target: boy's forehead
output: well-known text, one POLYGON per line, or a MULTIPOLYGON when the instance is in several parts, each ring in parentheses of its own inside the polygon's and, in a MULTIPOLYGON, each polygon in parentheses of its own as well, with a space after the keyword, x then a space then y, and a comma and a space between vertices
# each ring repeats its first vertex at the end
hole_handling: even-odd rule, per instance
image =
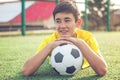
POLYGON ((60 12, 61 13, 57 13, 55 16, 55 20, 57 18, 64 18, 69 17, 70 18, 74 18, 73 14, 72 13, 60 12))

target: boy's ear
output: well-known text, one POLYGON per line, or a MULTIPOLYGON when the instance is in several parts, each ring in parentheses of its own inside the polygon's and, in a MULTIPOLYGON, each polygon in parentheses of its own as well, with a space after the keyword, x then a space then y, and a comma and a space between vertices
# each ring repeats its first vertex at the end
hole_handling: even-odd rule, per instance
POLYGON ((77 28, 79 28, 82 24, 82 20, 83 19, 79 18, 76 23, 77 28))

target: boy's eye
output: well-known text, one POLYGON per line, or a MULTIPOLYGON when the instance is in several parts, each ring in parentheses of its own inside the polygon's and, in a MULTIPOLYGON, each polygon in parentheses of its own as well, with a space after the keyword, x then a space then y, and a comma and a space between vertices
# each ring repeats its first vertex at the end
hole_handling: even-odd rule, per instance
POLYGON ((68 19, 65 19, 65 22, 70 22, 72 20, 68 19))
POLYGON ((54 21, 57 23, 61 23, 61 21, 59 20, 54 21))

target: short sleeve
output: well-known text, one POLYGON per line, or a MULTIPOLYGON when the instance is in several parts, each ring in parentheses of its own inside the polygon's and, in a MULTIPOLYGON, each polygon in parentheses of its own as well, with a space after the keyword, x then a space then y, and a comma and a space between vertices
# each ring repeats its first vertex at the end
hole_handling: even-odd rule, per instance
POLYGON ((48 36, 43 39, 38 48, 36 52, 37 53, 43 49, 45 47, 51 42, 53 42, 56 38, 56 36, 55 31, 53 34, 48 36))
POLYGON ((47 39, 49 38, 47 37, 43 39, 36 52, 37 53, 43 49, 48 43, 47 39))

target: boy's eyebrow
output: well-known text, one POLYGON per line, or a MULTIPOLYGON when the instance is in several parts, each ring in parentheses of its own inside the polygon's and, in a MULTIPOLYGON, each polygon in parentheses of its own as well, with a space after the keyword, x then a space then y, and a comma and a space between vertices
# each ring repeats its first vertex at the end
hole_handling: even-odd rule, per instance
POLYGON ((60 18, 56 18, 55 20, 60 20, 60 18))
MULTIPOLYGON (((66 19, 70 19, 71 21, 71 18, 67 17, 63 18, 66 19)), ((62 20, 60 18, 56 18, 55 20, 62 20)))
POLYGON ((70 19, 72 18, 66 17, 64 18, 66 19, 70 19))

